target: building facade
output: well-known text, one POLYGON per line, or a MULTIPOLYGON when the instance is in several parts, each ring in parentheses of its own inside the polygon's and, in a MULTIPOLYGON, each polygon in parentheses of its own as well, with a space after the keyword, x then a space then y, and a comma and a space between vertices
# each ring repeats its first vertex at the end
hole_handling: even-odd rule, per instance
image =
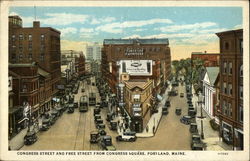
POLYGON ((51 74, 51 80, 52 95, 54 95, 58 92, 57 85, 60 84, 61 71, 60 66, 61 62, 60 60, 61 56, 60 47, 60 31, 50 27, 40 27, 40 21, 33 21, 33 27, 22 27, 22 19, 18 16, 9 16, 9 62, 13 64, 17 63, 21 64, 22 63, 28 63, 37 62, 40 67, 47 72, 51 74))
POLYGON ((114 94, 116 91, 116 86, 120 79, 120 75, 122 72, 126 72, 130 75, 130 79, 146 79, 148 78, 153 80, 154 89, 153 93, 160 93, 161 87, 163 87, 170 76, 171 70, 171 58, 169 44, 168 39, 105 39, 103 44, 101 69, 103 77, 108 84, 114 94))
POLYGON ((243 104, 243 29, 233 30, 217 33, 216 34, 220 40, 220 63, 221 61, 220 68, 220 107, 218 112, 220 121, 221 129, 221 135, 224 141, 229 144, 233 145, 234 150, 242 150, 243 148, 244 133, 243 132, 243 113, 244 109, 243 104))
POLYGON ((89 61, 97 60, 101 60, 101 45, 96 42, 92 45, 88 45, 86 49, 86 59, 89 61))
POLYGON ((200 52, 192 52, 191 55, 191 59, 193 60, 198 58, 204 61, 204 67, 218 67, 220 63, 220 54, 218 53, 208 53, 205 51, 204 53, 200 52))
POLYGON ((206 67, 206 73, 203 80, 203 86, 204 102, 205 100, 203 108, 207 112, 208 116, 212 119, 215 117, 216 105, 215 107, 216 95, 216 89, 215 84, 214 86, 217 77, 219 73, 219 67, 206 67))

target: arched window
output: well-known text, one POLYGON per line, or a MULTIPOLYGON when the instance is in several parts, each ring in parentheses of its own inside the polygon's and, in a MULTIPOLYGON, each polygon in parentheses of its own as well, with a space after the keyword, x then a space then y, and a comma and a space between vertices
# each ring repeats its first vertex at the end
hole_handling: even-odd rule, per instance
POLYGON ((240 70, 240 77, 243 77, 243 65, 241 65, 240 70))

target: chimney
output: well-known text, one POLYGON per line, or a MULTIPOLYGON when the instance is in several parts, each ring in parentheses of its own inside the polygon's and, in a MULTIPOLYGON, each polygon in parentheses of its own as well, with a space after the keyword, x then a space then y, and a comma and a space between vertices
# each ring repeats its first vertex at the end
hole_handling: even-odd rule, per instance
POLYGON ((33 21, 33 28, 40 28, 40 21, 33 21))

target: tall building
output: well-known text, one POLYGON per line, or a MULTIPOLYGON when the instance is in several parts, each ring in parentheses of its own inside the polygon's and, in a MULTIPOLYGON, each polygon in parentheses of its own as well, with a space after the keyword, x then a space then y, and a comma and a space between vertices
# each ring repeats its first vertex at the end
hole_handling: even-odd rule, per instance
POLYGON ((103 78, 107 83, 113 93, 116 93, 121 95, 119 106, 122 114, 126 113, 130 119, 129 123, 130 129, 131 129, 137 132, 142 132, 147 125, 150 118, 157 108, 156 103, 152 103, 155 98, 160 98, 158 96, 163 92, 171 73, 171 57, 168 39, 105 39, 103 43, 102 56, 101 70, 103 78), (125 104, 122 103, 123 99, 125 104), (121 96, 124 95, 124 98, 121 96))
POLYGON ((51 74, 52 95, 55 95, 58 91, 57 86, 60 82, 61 73, 60 64, 60 59, 61 55, 60 50, 60 31, 50 27, 40 27, 40 21, 33 21, 33 27, 22 27, 22 19, 18 16, 9 16, 9 62, 14 64, 17 63, 21 64, 24 63, 28 63, 37 62, 40 67, 47 72, 51 74))
POLYGON ((97 60, 101 60, 101 45, 99 45, 96 41, 93 45, 87 46, 86 53, 86 58, 88 61, 97 60))
POLYGON ((220 54, 221 52, 220 59, 220 103, 218 111, 219 121, 220 119, 221 134, 223 141, 229 144, 233 145, 234 150, 243 150, 243 140, 244 136, 243 127, 243 113, 244 109, 243 104, 243 28, 238 30, 233 30, 217 33, 216 34, 220 39, 220 54))
POLYGON ((102 74, 104 78, 109 85, 113 92, 115 93, 116 89, 116 85, 120 80, 120 75, 123 73, 127 73, 130 75, 130 79, 146 79, 148 78, 153 80, 154 88, 153 93, 160 93, 160 91, 170 77, 171 69, 171 58, 169 44, 168 39, 105 39, 103 43, 102 56, 102 62, 101 66, 102 74))

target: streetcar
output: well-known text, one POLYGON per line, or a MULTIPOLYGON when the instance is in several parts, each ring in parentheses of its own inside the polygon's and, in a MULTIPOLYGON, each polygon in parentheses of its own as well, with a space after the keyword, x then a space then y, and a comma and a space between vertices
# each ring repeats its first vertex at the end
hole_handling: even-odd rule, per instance
POLYGON ((80 97, 80 102, 79 111, 82 112, 87 112, 88 110, 88 99, 86 95, 80 97))
POLYGON ((96 104, 96 94, 94 93, 90 93, 89 96, 89 105, 91 106, 95 106, 96 104))

